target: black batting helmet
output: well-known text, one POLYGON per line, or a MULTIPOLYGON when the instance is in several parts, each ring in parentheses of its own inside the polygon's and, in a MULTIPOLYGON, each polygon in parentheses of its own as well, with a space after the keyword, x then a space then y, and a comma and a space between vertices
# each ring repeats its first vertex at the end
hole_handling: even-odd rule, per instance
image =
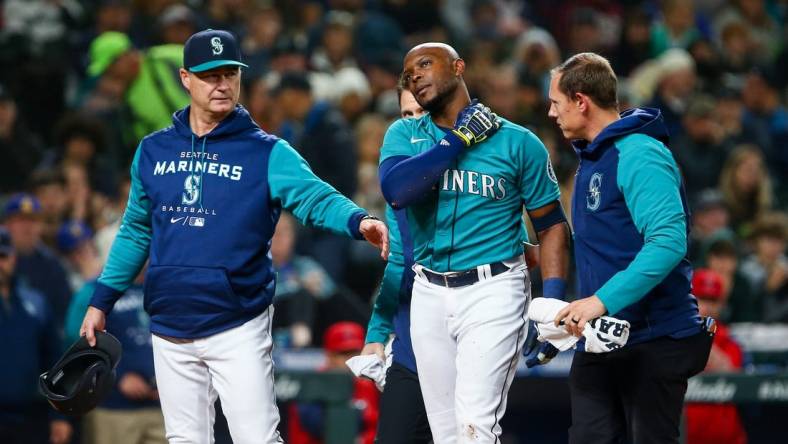
POLYGON ((113 388, 115 379, 115 370, 121 355, 121 345, 115 337, 108 333, 96 331, 96 346, 91 348, 84 336, 75 342, 49 371, 39 376, 39 389, 57 411, 72 416, 79 416, 96 407, 113 388))

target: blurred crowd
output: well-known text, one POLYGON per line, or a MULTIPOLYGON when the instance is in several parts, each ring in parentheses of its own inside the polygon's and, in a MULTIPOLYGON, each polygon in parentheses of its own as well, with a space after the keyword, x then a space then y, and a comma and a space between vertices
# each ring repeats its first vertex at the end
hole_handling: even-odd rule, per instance
MULTIPOLYGON (((128 195, 130 162, 142 136, 171 124, 171 113, 189 103, 177 73, 182 61, 182 45, 191 33, 207 28, 228 29, 240 38, 246 64, 241 102, 264 130, 288 140, 323 179, 373 213, 382 215, 385 207, 377 176, 378 152, 387 126, 400 115, 396 89, 404 53, 413 45, 430 40, 452 43, 467 62, 466 81, 472 94, 500 115, 533 130, 549 149, 567 209, 577 162, 570 146, 547 115, 550 69, 572 54, 591 50, 609 58, 619 78, 621 110, 634 106, 659 107, 671 133, 670 147, 683 173, 692 214, 690 257, 695 266, 706 268, 721 278, 718 316, 728 322, 788 322, 788 107, 788 1, 782 0, 299 0, 4 0, 0 14, 0 206, 10 245, 0 250, 0 291, 3 295, 0 341, 22 341, 9 319, 15 311, 8 295, 18 293, 29 316, 32 299, 48 314, 54 335, 63 343, 75 336, 79 318, 119 225, 128 195)), ((279 347, 319 346, 325 330, 334 322, 346 320, 365 323, 383 266, 371 248, 327 233, 306 229, 284 215, 271 247, 278 273, 276 339, 279 347)), ((130 391, 146 402, 155 398, 155 382, 143 379, 130 391)), ((20 394, 0 392, 0 418, 20 394)), ((131 302, 129 311, 145 313, 131 302)))

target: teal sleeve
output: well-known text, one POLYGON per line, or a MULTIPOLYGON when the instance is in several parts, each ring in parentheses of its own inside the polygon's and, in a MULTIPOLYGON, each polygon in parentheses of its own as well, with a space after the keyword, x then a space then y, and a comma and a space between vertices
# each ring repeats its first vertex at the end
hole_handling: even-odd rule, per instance
POLYGON ((357 238, 358 220, 367 213, 314 174, 305 160, 284 140, 280 140, 275 145, 270 155, 268 171, 270 192, 272 200, 279 202, 283 208, 287 209, 304 225, 326 229, 333 232, 357 238))
POLYGON ((685 257, 687 249, 687 221, 680 194, 681 178, 678 168, 671 154, 665 146, 645 136, 637 135, 631 143, 623 144, 620 150, 617 181, 638 232, 644 237, 643 247, 626 269, 617 273, 598 290, 597 294, 611 315, 638 301, 663 280, 674 267, 685 257))
POLYGON ((107 262, 98 280, 100 284, 122 293, 129 287, 139 273, 148 258, 152 234, 151 221, 151 202, 145 191, 140 178, 138 165, 142 150, 142 142, 136 151, 131 168, 131 186, 127 204, 118 233, 112 245, 107 262))
POLYGON ((399 297, 403 270, 403 266, 389 262, 386 266, 381 286, 375 301, 367 330, 366 343, 386 343, 394 329, 393 320, 399 306, 399 297))
POLYGON ((92 295, 95 287, 95 282, 91 281, 84 284, 72 297, 67 310, 64 327, 64 333, 65 347, 69 347, 73 343, 79 338, 79 332, 92 295))
POLYGON ((380 155, 379 164, 391 157, 398 156, 413 156, 417 154, 416 145, 410 141, 410 136, 411 132, 408 126, 416 119, 400 119, 391 124, 386 133, 380 151, 380 155))
POLYGON ((556 176, 553 169, 548 151, 542 142, 532 132, 526 132, 523 137, 523 143, 521 152, 521 166, 520 191, 526 210, 533 210, 544 206, 559 199, 560 193, 556 176))

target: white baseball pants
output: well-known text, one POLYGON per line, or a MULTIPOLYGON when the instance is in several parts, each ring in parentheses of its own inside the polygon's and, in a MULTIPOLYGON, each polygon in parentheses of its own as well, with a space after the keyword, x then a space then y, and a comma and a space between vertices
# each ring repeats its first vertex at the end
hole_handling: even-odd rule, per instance
POLYGON ((277 427, 280 419, 275 401, 272 353, 271 320, 274 307, 269 307, 264 313, 242 325, 209 337, 195 340, 174 342, 154 335, 152 341, 157 384, 165 423, 166 437, 170 443, 210 444, 214 442, 213 426, 215 418, 214 403, 218 394, 234 444, 263 444, 282 443, 277 427))
POLYGON ((489 266, 480 266, 478 272, 481 279, 475 284, 458 288, 449 288, 430 283, 424 276, 419 265, 414 266, 416 274, 411 305, 411 336, 418 369, 418 374, 429 423, 435 444, 476 443, 499 443, 501 431, 500 422, 506 408, 508 390, 512 382, 527 332, 527 309, 530 298, 530 281, 527 268, 523 260, 514 263, 509 271, 490 277, 489 266))

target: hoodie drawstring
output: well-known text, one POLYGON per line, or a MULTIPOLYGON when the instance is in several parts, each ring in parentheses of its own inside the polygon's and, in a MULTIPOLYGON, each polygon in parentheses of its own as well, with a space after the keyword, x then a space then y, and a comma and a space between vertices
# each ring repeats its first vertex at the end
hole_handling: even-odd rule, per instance
MULTIPOLYGON (((203 200, 203 176, 205 171, 205 167, 201 160, 204 159, 206 140, 207 142, 207 136, 204 136, 202 143, 200 157, 198 163, 201 167, 199 178, 199 186, 198 190, 199 194, 199 201, 200 209, 204 209, 202 204, 203 200)), ((196 153, 194 147, 194 133, 191 136, 191 149, 190 170, 193 176, 196 171, 194 164, 195 155, 196 153)))
MULTIPOLYGON (((200 209, 204 209, 202 204, 203 200, 203 176, 205 171, 205 167, 204 165, 200 173, 199 188, 199 201, 200 209)), ((207 136, 204 136, 203 139, 201 151, 201 160, 205 158, 204 153, 205 155, 205 147, 207 140, 207 136)))

